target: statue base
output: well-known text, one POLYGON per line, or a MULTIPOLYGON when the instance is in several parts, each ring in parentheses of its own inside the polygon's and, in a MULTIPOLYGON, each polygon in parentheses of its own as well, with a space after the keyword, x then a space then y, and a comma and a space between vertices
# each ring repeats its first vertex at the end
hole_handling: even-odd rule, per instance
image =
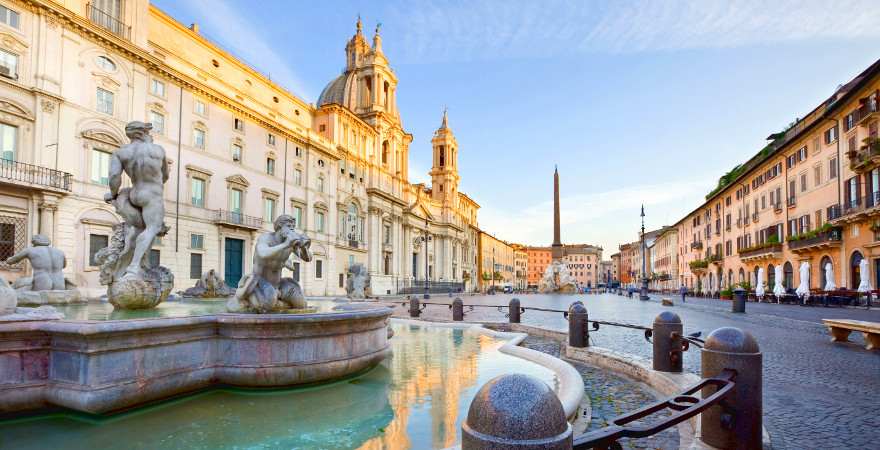
POLYGON ((153 308, 168 298, 174 283, 174 277, 170 270, 162 266, 143 270, 141 278, 129 277, 123 277, 110 283, 108 287, 108 300, 116 309, 146 309, 153 308))
POLYGON ((18 304, 26 306, 59 305, 81 303, 87 303, 87 300, 81 296, 78 290, 57 290, 31 291, 17 291, 18 304))
POLYGON ((227 311, 231 313, 255 313, 259 314, 274 313, 283 313, 292 310, 302 310, 308 306, 300 285, 291 278, 283 278, 277 287, 262 278, 257 278, 252 274, 242 279, 234 296, 227 301, 227 311))

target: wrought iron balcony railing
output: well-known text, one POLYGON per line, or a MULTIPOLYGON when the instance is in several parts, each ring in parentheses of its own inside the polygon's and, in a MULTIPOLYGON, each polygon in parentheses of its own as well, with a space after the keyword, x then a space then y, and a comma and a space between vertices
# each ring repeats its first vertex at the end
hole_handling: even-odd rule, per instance
POLYGON ((71 190, 71 183, 72 175, 69 173, 17 161, 4 159, 0 159, 0 180, 6 180, 21 183, 29 183, 33 185, 42 186, 69 191, 71 190))
POLYGON ((131 40, 131 27, 127 25, 112 14, 96 7, 90 3, 87 6, 87 14, 90 20, 97 25, 109 31, 114 34, 127 40, 131 40))
POLYGON ((258 229, 262 227, 263 223, 263 218, 246 215, 239 212, 224 210, 215 210, 215 223, 220 224, 224 224, 236 226, 244 228, 258 229))
POLYGON ((839 227, 835 227, 830 230, 818 233, 814 236, 809 236, 793 240, 790 238, 788 242, 789 248, 794 251, 820 246, 825 246, 836 245, 840 243, 842 239, 842 229, 839 227))

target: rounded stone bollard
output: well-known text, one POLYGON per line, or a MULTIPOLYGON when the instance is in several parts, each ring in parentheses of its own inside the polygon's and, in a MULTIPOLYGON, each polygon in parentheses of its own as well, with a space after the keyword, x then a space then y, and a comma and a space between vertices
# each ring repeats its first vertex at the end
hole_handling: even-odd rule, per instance
POLYGON ((569 306, 568 314, 569 330, 569 346, 574 347, 581 348, 589 346, 588 311, 582 302, 576 301, 569 306))
POLYGON ((418 318, 421 313, 420 306, 420 302, 418 298, 412 297, 409 304, 409 311, 410 317, 414 318, 418 318))
MULTIPOLYGON (((701 353, 702 377, 707 378, 718 376, 723 369, 732 369, 736 371, 735 386, 725 401, 726 409, 719 405, 710 408, 701 414, 702 442, 717 448, 734 449, 758 449, 762 447, 762 355, 757 342, 751 334, 738 328, 724 327, 713 331, 707 338, 701 353)), ((715 387, 705 387, 702 393, 703 399, 715 392, 715 387)))
POLYGON ((453 300, 452 305, 452 309, 453 321, 463 321, 464 316, 463 305, 463 301, 459 296, 453 300))
POLYGON ((521 314, 520 301, 518 298, 512 298, 509 303, 509 323, 520 323, 521 318, 521 314))
POLYGON ((740 287, 737 287, 734 291, 731 305, 731 309, 733 313, 745 313, 746 291, 740 287))
POLYGON ((683 326, 680 318, 676 313, 669 311, 665 311, 654 317, 652 334, 653 338, 653 369, 658 371, 669 372, 682 372, 682 340, 683 326))
POLYGON ((544 381, 523 374, 507 374, 494 378, 481 387, 471 403, 466 420, 462 423, 462 450, 499 450, 504 449, 527 450, 560 450, 572 448, 573 436, 572 428, 566 419, 563 407, 556 395, 544 381))

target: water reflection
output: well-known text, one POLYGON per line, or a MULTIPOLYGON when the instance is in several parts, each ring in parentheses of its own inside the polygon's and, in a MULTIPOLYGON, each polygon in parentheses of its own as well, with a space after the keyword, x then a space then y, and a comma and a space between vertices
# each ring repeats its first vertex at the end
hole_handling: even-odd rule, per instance
POLYGON ((558 383, 553 373, 532 363, 500 353, 498 349, 504 342, 473 331, 438 327, 424 327, 392 322, 395 333, 392 343, 394 356, 359 378, 303 389, 263 391, 216 390, 151 407, 105 418, 75 414, 58 414, 23 420, 0 423, 0 448, 36 449, 55 448, 78 449, 111 448, 154 449, 310 448, 333 449, 360 449, 446 448, 459 443, 461 422, 477 389, 494 376, 515 371, 537 376, 556 390, 558 383))
MULTIPOLYGON (((216 299, 209 299, 170 301, 163 302, 154 309, 134 310, 117 310, 108 302, 94 302, 86 304, 63 305, 55 306, 58 311, 63 313, 66 320, 91 320, 95 321, 174 317, 181 317, 207 315, 226 312, 226 298, 218 298, 216 299)), ((307 309, 293 310, 288 310, 287 313, 299 314, 332 312, 336 309, 348 307, 329 301, 308 301, 307 309)))

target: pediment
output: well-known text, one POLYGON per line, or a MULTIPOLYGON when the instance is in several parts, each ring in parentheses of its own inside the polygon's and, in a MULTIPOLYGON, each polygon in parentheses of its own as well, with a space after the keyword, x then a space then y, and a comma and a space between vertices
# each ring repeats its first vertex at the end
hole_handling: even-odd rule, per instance
POLYGON ((244 187, 249 187, 250 183, 245 177, 239 174, 235 174, 225 178, 228 183, 240 185, 244 187))
POLYGON ((34 120, 34 116, 33 113, 22 105, 17 103, 10 100, 2 99, 4 100, 0 100, 0 111, 16 116, 20 117, 27 120, 34 120))
POLYGON ((19 37, 13 34, 4 31, 0 31, 0 46, 15 53, 20 54, 24 52, 29 47, 27 43, 19 37))
POLYGON ((84 130, 81 134, 84 138, 104 143, 115 147, 119 147, 123 145, 119 138, 109 132, 104 130, 94 129, 90 129, 88 130, 84 130))

